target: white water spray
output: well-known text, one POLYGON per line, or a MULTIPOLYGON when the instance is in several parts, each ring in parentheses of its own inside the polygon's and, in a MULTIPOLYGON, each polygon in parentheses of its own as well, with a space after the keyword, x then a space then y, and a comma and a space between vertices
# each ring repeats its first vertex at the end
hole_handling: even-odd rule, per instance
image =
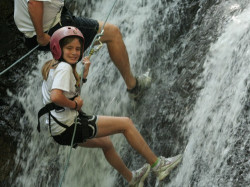
MULTIPOLYGON (((237 128, 241 125, 237 120, 246 101, 247 90, 249 86, 249 61, 250 49, 247 43, 250 38, 249 32, 250 24, 249 16, 250 9, 246 9, 227 23, 226 27, 215 43, 211 46, 204 65, 203 77, 200 83, 204 88, 200 93, 193 110, 185 119, 183 133, 188 137, 183 161, 175 175, 170 175, 170 186, 231 186, 233 180, 230 176, 227 183, 221 180, 224 172, 230 172, 231 170, 225 161, 231 156, 232 145, 236 140, 234 136, 237 128)), ((185 2, 180 0, 167 3, 163 1, 139 1, 125 0, 119 1, 108 22, 118 25, 122 31, 129 55, 133 72, 137 75, 141 74, 150 65, 155 76, 153 86, 145 95, 143 104, 153 106, 148 110, 139 105, 135 109, 141 116, 134 116, 136 126, 141 130, 148 129, 150 147, 157 148, 158 142, 153 141, 158 137, 165 137, 168 126, 162 132, 156 128, 154 123, 143 126, 143 118, 154 118, 161 108, 152 104, 156 101, 159 88, 166 87, 175 83, 168 68, 166 61, 171 59, 173 64, 177 63, 172 56, 177 49, 173 47, 168 51, 162 51, 162 56, 157 57, 155 61, 145 63, 145 59, 149 59, 148 53, 157 45, 157 41, 165 39, 166 46, 170 39, 171 34, 160 38, 165 32, 179 26, 180 18, 177 10, 181 10, 180 6, 185 2), (162 11, 162 23, 154 27, 152 21, 158 21, 158 9, 162 11), (162 24, 168 19, 174 21, 168 25, 162 24), (155 95, 146 94, 153 93, 155 89, 155 95), (159 9, 166 6, 165 10, 159 9), (150 31, 146 34, 145 30, 150 31)), ((23 131, 21 135, 16 157, 16 169, 22 169, 13 183, 14 186, 57 186, 65 166, 68 153, 70 148, 57 145, 50 136, 47 129, 44 125, 40 134, 36 131, 37 119, 37 112, 42 105, 41 86, 42 78, 40 72, 41 67, 44 62, 51 58, 50 54, 40 54, 37 69, 27 76, 27 87, 22 94, 15 97, 23 106, 25 111, 24 117, 20 121, 23 131)), ((83 109, 87 113, 124 116, 131 114, 131 101, 127 98, 126 87, 118 71, 110 60, 107 49, 103 48, 91 59, 92 63, 87 83, 82 87, 82 97, 85 103, 83 109)), ((118 175, 105 160, 101 150, 76 148, 71 154, 69 167, 66 174, 63 186, 84 186, 89 187, 96 186, 109 187, 117 184, 118 175)), ((90 17, 103 21, 114 1, 99 1, 94 4, 95 10, 90 17)), ((112 139, 118 152, 122 155, 131 150, 123 137, 115 134, 112 139)), ((139 160, 136 156, 125 161, 131 169, 137 169, 139 160)), ((239 4, 232 3, 231 11, 239 11, 239 4)), ((156 123, 160 123, 157 118, 152 120, 156 123)), ((189 35, 183 37, 190 41, 189 35)), ((166 93, 159 93, 164 98, 166 93)), ((86 5, 87 10, 93 7, 86 5)), ((161 153, 162 149, 157 151, 161 153)), ((178 147, 174 148, 179 151, 178 147)))
MULTIPOLYGON (((249 44, 250 38, 250 6, 239 15, 233 18, 227 25, 224 32, 211 47, 206 59, 204 66, 203 78, 200 83, 204 87, 200 94, 193 111, 190 115, 186 117, 187 127, 184 129, 189 131, 190 137, 184 154, 183 163, 179 170, 176 178, 172 181, 170 186, 234 186, 235 182, 233 178, 228 177, 227 182, 223 178, 229 173, 233 173, 234 169, 227 163, 234 149, 234 145, 238 138, 237 131, 242 124, 239 122, 239 118, 246 103, 250 103, 247 99, 247 91, 250 86, 250 79, 249 75, 250 65, 249 61, 250 57, 250 48, 249 44)), ((249 137, 244 142, 249 142, 249 137)), ((244 150, 245 145, 241 146, 244 150)), ((243 160, 246 158, 240 158, 243 160)))

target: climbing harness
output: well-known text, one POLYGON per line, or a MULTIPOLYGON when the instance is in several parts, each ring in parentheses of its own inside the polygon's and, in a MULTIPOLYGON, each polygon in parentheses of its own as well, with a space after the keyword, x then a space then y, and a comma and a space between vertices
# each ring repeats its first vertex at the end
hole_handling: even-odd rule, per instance
MULTIPOLYGON (((100 40, 103 35, 104 31, 104 27, 115 5, 117 1, 118 0, 114 0, 114 2, 111 8, 110 9, 109 14, 107 16, 105 21, 103 25, 102 24, 101 32, 97 34, 96 35, 93 40, 89 48, 88 55, 87 55, 89 58, 102 47, 102 42, 100 40), (96 42, 100 43, 99 44, 98 46, 94 47, 93 47, 96 42)), ((68 167, 71 154, 73 146, 73 141, 75 137, 77 122, 77 118, 75 118, 75 123, 73 135, 72 137, 70 151, 68 155, 67 163, 66 163, 62 178, 61 179, 59 185, 59 187, 61 187, 66 173, 68 167)), ((81 80, 79 87, 79 96, 81 93, 81 88, 83 81, 83 77, 84 65, 81 70, 81 76, 80 80, 81 80)))
MULTIPOLYGON (((38 132, 42 131, 40 129, 40 117, 48 113, 49 115, 49 125, 48 123, 50 132, 51 134, 51 126, 50 117, 52 117, 55 122, 59 125, 62 126, 62 127, 67 129, 68 127, 68 126, 62 123, 54 117, 51 113, 52 110, 56 110, 56 112, 61 112, 65 111, 65 108, 57 105, 54 103, 49 103, 47 104, 39 110, 38 115, 38 123, 37 128, 38 132)), ((69 100, 74 100, 75 97, 74 97, 69 100)))

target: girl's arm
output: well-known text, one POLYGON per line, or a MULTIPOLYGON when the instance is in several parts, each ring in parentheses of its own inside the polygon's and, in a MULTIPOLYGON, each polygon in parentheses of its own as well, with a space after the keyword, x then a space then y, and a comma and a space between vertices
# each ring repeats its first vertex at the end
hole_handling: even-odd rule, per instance
POLYGON ((58 89, 53 89, 51 92, 50 98, 52 102, 59 106, 71 108, 69 109, 73 109, 80 110, 83 104, 83 100, 79 97, 81 96, 75 97, 73 101, 69 99, 64 95, 62 90, 58 89))

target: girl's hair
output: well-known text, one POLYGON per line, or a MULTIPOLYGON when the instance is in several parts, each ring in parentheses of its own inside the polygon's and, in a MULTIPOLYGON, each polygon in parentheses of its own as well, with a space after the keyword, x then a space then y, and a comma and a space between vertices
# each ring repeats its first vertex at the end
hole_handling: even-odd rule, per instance
POLYGON ((50 69, 54 68, 58 65, 56 65, 56 61, 57 60, 53 59, 48 61, 43 65, 42 70, 42 75, 44 80, 47 80, 48 78, 48 76, 50 69))
MULTIPOLYGON (((63 47, 68 44, 72 42, 73 40, 77 38, 79 41, 81 45, 81 52, 83 52, 83 42, 82 38, 81 38, 77 36, 69 36, 64 38, 59 42, 62 50, 62 55, 60 59, 59 58, 59 63, 64 60, 63 57, 63 47)), ((47 62, 43 65, 42 70, 43 79, 46 80, 47 80, 50 69, 56 68, 56 60, 54 59, 47 62)), ((80 77, 77 72, 76 69, 76 64, 72 64, 74 65, 71 65, 73 70, 73 73, 77 83, 76 84, 78 87, 80 84, 80 77)))

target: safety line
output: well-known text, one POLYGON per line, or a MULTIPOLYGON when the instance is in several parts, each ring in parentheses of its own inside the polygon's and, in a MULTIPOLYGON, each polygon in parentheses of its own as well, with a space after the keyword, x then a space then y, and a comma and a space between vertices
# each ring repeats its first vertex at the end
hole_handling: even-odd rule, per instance
MULTIPOLYGON (((96 50, 95 51, 93 46, 96 41, 99 41, 101 46, 103 44, 100 41, 101 36, 102 36, 104 31, 104 27, 113 9, 115 5, 118 0, 115 0, 112 7, 111 8, 101 29, 101 33, 97 34, 96 35, 93 40, 91 44, 88 53, 87 57, 88 55, 89 59, 91 55, 95 52, 99 50, 101 48, 99 48, 96 50)), ((72 137, 70 151, 68 155, 67 163, 66 163, 63 175, 59 184, 59 187, 61 187, 67 170, 69 165, 69 162, 73 146, 73 142, 75 135, 77 123, 77 116, 75 119, 75 123, 73 135, 72 137)), ((79 96, 81 93, 81 89, 83 77, 84 65, 83 68, 81 70, 81 75, 80 82, 81 80, 79 87, 79 96)))
MULTIPOLYGON (((32 49, 27 53, 15 62, 10 66, 1 72, 0 71, 0 76, 2 75, 14 66, 20 62, 26 57, 29 55, 40 46, 38 45, 32 49)), ((101 29, 102 32, 107 21, 109 16, 110 16, 111 13, 113 8, 115 5, 117 1, 118 0, 114 0, 116 1, 114 2, 112 8, 111 6, 111 11, 109 11, 109 14, 108 14, 104 23, 101 29)), ((97 35, 97 37, 100 37, 100 35, 97 35)), ((92 45, 91 48, 89 49, 92 49, 92 45)), ((96 39, 95 37, 94 39, 96 39)))
MULTIPOLYGON (((29 55, 40 46, 38 45, 32 49, 22 57, 18 60, 15 62, 10 66, 0 73, 0 76, 6 72, 14 66, 20 62, 26 57, 29 55)), ((55 17, 48 30, 46 33, 48 34, 48 33, 54 24, 56 20, 56 17, 55 17)), ((62 8, 60 8, 60 11, 59 9, 58 13, 62 11, 62 8)))
POLYGON ((15 62, 10 66, 0 73, 0 76, 6 72, 21 61, 26 57, 29 55, 40 46, 38 45, 32 49, 27 53, 15 62))

